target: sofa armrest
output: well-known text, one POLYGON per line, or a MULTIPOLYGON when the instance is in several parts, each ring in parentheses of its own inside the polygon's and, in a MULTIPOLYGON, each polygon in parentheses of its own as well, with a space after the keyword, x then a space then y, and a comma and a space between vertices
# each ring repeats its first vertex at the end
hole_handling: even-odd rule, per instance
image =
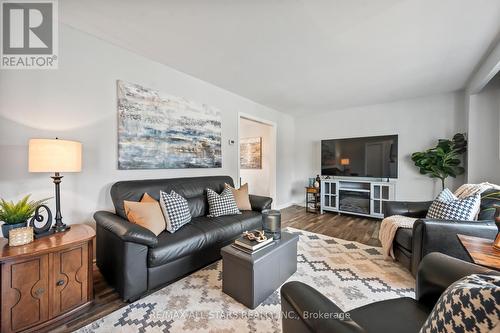
POLYGON ((412 261, 411 270, 413 274, 416 274, 419 264, 426 255, 432 252, 440 252, 456 258, 471 262, 471 260, 468 254, 458 239, 457 234, 461 234, 491 239, 494 239, 498 231, 494 221, 461 221, 428 219, 418 219, 413 226, 412 255, 412 261))
POLYGON ((261 212, 266 209, 270 209, 271 207, 272 202, 272 198, 263 196, 253 195, 249 195, 249 198, 252 210, 256 211, 261 212))
POLYGON ((147 229, 139 225, 131 223, 127 220, 117 215, 107 211, 99 211, 94 214, 94 217, 96 223, 106 230, 112 233, 118 237, 123 241, 136 243, 146 245, 149 247, 156 247, 158 240, 154 233, 147 229))
POLYGON ((440 296, 451 284, 465 276, 472 274, 479 274, 500 275, 500 273, 496 271, 471 263, 467 262, 436 252, 428 255, 421 261, 416 278, 416 299, 421 303, 426 305, 430 308, 433 307, 440 296))
POLYGON ((417 202, 391 201, 388 201, 385 206, 384 216, 386 217, 396 215, 400 215, 409 217, 420 218, 424 218, 426 215, 429 208, 433 201, 417 202))
POLYGON ((365 332, 357 323, 350 319, 348 313, 345 313, 331 301, 315 289, 303 283, 297 281, 293 281, 284 284, 281 288, 281 298, 282 314, 283 332, 325 332, 348 333, 354 333, 365 332))

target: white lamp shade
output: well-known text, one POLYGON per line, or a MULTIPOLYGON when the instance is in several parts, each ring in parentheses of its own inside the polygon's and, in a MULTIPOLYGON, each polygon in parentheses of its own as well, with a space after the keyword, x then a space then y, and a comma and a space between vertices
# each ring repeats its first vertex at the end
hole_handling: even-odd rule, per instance
POLYGON ((55 139, 29 139, 29 172, 81 172, 82 156, 82 145, 80 142, 55 139))

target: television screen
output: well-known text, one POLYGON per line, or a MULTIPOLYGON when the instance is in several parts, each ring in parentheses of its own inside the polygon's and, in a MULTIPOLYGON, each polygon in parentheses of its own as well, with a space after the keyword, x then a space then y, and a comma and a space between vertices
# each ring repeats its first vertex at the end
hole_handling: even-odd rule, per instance
POLYGON ((382 178, 397 178, 398 170, 398 135, 388 135, 386 136, 363 137, 355 138, 341 139, 321 140, 321 163, 322 175, 337 176, 367 177, 382 178))

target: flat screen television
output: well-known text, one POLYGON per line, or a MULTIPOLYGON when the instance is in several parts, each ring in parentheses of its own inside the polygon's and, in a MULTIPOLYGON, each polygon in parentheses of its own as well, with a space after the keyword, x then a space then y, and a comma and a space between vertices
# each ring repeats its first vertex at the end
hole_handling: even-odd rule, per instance
POLYGON ((384 136, 377 136, 339 139, 321 140, 321 171, 322 175, 335 176, 365 177, 382 178, 397 178, 398 172, 398 135, 388 135, 384 136))

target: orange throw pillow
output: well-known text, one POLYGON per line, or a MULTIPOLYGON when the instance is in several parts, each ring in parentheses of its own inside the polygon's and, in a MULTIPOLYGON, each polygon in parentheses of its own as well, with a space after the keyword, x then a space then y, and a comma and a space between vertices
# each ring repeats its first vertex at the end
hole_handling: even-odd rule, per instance
POLYGON ((232 192, 238 208, 240 211, 243 210, 252 210, 249 198, 248 188, 248 184, 246 183, 243 185, 239 187, 241 188, 237 189, 236 189, 232 187, 228 184, 225 184, 225 187, 230 189, 232 192))
POLYGON ((124 201, 124 206, 127 217, 130 222, 137 224, 153 232, 157 236, 165 230, 166 223, 158 201, 157 201, 146 193, 145 193, 143 197, 140 202, 128 201, 124 201))
POLYGON ((158 203, 159 205, 159 202, 152 197, 147 193, 144 193, 143 197, 142 197, 140 202, 145 203, 158 203))

